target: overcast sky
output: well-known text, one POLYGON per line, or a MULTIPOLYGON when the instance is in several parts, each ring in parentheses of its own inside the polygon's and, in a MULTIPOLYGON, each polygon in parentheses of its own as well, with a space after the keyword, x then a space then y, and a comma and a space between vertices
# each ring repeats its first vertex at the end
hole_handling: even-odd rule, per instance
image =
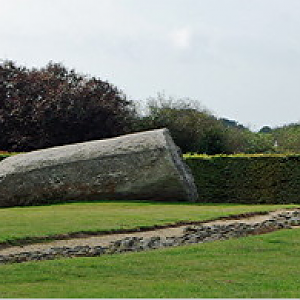
POLYGON ((129 98, 142 101, 161 92, 176 97, 187 97, 197 100, 217 116, 236 120, 254 129, 258 129, 264 125, 277 126, 288 123, 300 121, 300 0, 0 0, 0 59, 9 59, 27 67, 44 66, 50 61, 61 62, 66 66, 110 82, 125 92, 129 98))

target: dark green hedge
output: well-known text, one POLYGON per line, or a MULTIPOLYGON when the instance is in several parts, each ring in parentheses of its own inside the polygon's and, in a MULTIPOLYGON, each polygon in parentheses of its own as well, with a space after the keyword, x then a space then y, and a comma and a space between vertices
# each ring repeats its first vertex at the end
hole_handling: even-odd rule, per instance
POLYGON ((247 155, 225 156, 187 156, 185 158, 186 162, 192 170, 199 194, 199 202, 244 203, 260 204, 263 203, 276 203, 280 204, 291 203, 300 203, 300 155, 247 155))

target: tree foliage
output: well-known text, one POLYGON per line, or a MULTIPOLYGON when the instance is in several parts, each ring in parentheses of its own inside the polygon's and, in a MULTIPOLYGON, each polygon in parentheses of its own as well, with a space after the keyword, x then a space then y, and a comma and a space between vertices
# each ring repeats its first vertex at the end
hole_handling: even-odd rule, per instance
POLYGON ((176 144, 181 148, 184 153, 189 153, 223 154, 244 153, 273 153, 273 138, 262 134, 252 132, 248 129, 235 121, 222 118, 218 119, 207 110, 201 107, 198 102, 192 100, 187 98, 179 99, 167 97, 163 94, 158 94, 156 98, 153 97, 148 99, 146 113, 140 118, 138 128, 140 130, 145 130, 166 127, 170 130, 171 134, 174 139, 176 144))
POLYGON ((300 153, 300 124, 296 123, 292 123, 290 124, 275 128, 272 130, 271 134, 276 142, 277 147, 276 148, 277 152, 286 153, 290 152, 293 153, 300 153))
POLYGON ((140 118, 138 129, 141 130, 145 130, 166 127, 170 130, 172 136, 176 144, 181 148, 183 152, 189 152, 213 154, 220 153, 227 153, 225 142, 225 129, 215 117, 210 112, 203 108, 196 102, 189 99, 176 99, 171 97, 167 97, 163 94, 159 94, 156 98, 153 97, 148 100, 146 114, 140 118))
POLYGON ((77 142, 113 137, 131 131, 132 119, 134 115, 133 103, 127 100, 124 94, 111 84, 96 78, 78 74, 73 70, 68 70, 61 64, 50 62, 46 67, 39 69, 29 69, 18 66, 13 61, 4 61, 0 66, 0 149, 12 151, 24 151, 77 142))
POLYGON ((235 121, 216 117, 211 113, 189 98, 177 99, 160 94, 149 99, 146 105, 146 112, 138 114, 135 108, 137 104, 127 99, 123 93, 114 86, 97 78, 79 74, 59 64, 50 62, 46 67, 29 69, 25 67, 17 66, 13 61, 3 61, 0 65, 0 149, 10 151, 26 151, 85 141, 112 137, 127 133, 166 127, 170 130, 175 142, 184 152, 214 154, 249 153, 269 153, 288 150, 295 152, 300 152, 300 125, 294 124, 286 127, 273 129, 266 127, 258 133, 253 132, 235 121), (274 147, 274 140, 278 141, 279 147, 274 147))

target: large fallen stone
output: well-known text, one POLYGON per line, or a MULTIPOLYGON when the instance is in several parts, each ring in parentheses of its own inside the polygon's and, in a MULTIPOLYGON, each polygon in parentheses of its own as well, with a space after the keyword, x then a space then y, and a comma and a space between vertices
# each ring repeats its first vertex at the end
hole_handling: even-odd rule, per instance
POLYGON ((127 135, 120 137, 56 147, 21 154, 7 158, 0 162, 0 206, 5 207, 21 205, 30 205, 46 203, 62 202, 69 200, 114 199, 119 200, 126 199, 173 200, 196 201, 198 197, 192 174, 189 169, 182 160, 179 149, 174 143, 167 129, 160 129, 127 135))

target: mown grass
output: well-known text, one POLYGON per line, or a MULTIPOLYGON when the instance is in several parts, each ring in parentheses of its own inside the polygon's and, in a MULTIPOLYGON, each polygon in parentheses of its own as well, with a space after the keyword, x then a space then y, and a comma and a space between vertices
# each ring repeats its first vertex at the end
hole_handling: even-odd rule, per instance
POLYGON ((78 258, 0 266, 0 298, 52 298, 197 298, 300 298, 300 229, 278 231, 268 234, 224 241, 151 251, 116 255, 110 255, 94 258, 78 258))
POLYGON ((207 220, 229 215, 250 212, 275 210, 280 208, 291 207, 297 207, 294 205, 249 205, 227 204, 200 204, 178 203, 147 202, 145 201, 124 201, 104 202, 74 203, 41 206, 6 208, 0 209, 0 242, 13 241, 27 237, 39 237, 78 232, 99 231, 127 229, 139 228, 145 226, 161 225, 183 221, 200 221, 207 220))

